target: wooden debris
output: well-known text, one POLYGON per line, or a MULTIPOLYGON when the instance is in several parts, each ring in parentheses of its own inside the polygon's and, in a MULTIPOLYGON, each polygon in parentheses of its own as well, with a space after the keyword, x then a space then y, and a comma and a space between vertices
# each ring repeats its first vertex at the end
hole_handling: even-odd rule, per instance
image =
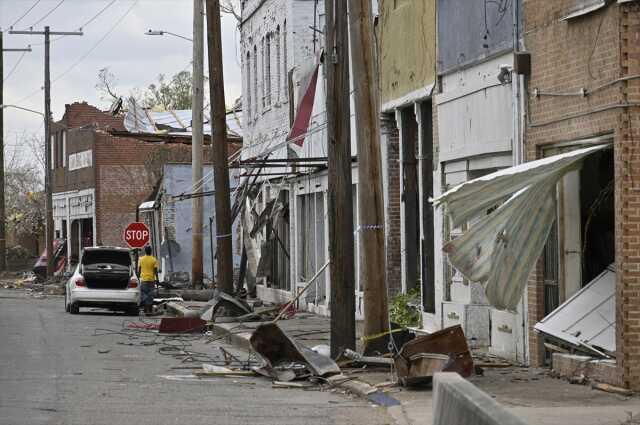
POLYGON ((245 371, 241 370, 235 371, 216 371, 212 372, 198 371, 194 372, 195 375, 199 377, 215 377, 236 376, 256 376, 256 373, 252 371, 245 371))
POLYGON ((385 381, 387 382, 383 382, 373 385, 377 388, 389 388, 397 386, 398 384, 397 382, 389 381, 385 381))
POLYGON ((295 388, 302 389, 314 387, 317 385, 307 383, 291 382, 273 381, 272 384, 272 388, 295 388))
POLYGON ((505 362, 487 362, 477 361, 473 363, 475 364, 473 365, 483 368, 507 368, 513 366, 511 363, 505 362))
POLYGON ((623 388, 607 384, 601 383, 593 383, 591 387, 592 389, 596 389, 602 391, 620 395, 625 396, 631 396, 634 394, 633 391, 623 388))

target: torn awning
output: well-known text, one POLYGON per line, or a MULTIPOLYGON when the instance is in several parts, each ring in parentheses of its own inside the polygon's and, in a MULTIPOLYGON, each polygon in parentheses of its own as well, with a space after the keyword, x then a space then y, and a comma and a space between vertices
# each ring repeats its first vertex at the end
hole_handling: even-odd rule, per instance
POLYGON ((498 309, 515 311, 524 289, 529 274, 543 248, 556 215, 555 187, 557 183, 567 172, 578 169, 586 156, 610 147, 610 145, 598 145, 514 166, 464 183, 453 188, 433 200, 434 206, 445 205, 447 213, 451 220, 451 227, 456 228, 475 217, 482 217, 461 236, 445 244, 442 250, 447 253, 449 262, 467 279, 483 284, 488 301, 498 309), (490 212, 486 212, 502 202, 501 206, 490 212))

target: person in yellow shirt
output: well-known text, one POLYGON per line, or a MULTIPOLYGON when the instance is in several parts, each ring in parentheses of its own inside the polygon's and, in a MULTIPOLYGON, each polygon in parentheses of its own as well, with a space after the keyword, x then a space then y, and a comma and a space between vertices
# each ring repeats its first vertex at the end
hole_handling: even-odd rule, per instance
POLYGON ((140 258, 138 262, 138 276, 141 283, 141 304, 144 309, 144 313, 148 314, 152 313, 152 309, 155 287, 158 277, 158 260, 151 254, 152 252, 151 246, 147 245, 145 248, 145 255, 140 258))

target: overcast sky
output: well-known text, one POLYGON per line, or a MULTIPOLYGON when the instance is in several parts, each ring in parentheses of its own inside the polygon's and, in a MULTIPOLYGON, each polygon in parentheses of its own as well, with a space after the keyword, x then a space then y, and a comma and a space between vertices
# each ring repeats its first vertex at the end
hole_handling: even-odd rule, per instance
MULTIPOLYGON (((192 38, 193 0, 117 0, 83 30, 84 36, 69 36, 51 43, 52 114, 55 120, 59 120, 64 112, 64 105, 77 101, 85 101, 102 109, 109 108, 109 102, 102 102, 95 87, 99 70, 107 66, 115 76, 117 93, 127 95, 132 88, 144 88, 157 80, 157 75, 162 73, 169 77, 182 70, 191 69, 192 45, 189 41, 167 35, 161 36, 148 36, 143 34, 147 29, 165 30, 192 38), (106 35, 116 25, 115 30, 106 35)), ((32 29, 42 31, 45 25, 49 25, 52 31, 75 31, 109 4, 110 0, 5 0, 0 0, 0 26, 4 32, 4 48, 32 46, 33 51, 25 54, 13 73, 8 75, 22 54, 13 52, 4 52, 4 104, 15 104, 43 112, 44 53, 43 36, 8 35, 9 27, 35 4, 32 9, 13 29, 28 29, 58 5, 60 5, 32 29)), ((236 19, 229 15, 223 15, 223 45, 226 103, 230 106, 241 94, 241 79, 237 47, 239 40, 236 19)), ((5 134, 6 156, 16 147, 16 137, 24 133, 43 132, 41 117, 32 113, 5 108, 5 134)))

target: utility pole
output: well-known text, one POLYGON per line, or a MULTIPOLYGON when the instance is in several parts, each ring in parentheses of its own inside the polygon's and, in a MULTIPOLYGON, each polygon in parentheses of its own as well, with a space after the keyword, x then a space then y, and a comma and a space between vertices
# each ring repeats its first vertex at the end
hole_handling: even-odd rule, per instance
POLYGON ((203 0, 193 0, 193 59, 192 127, 192 180, 195 195, 192 200, 192 284, 195 289, 203 285, 203 198, 199 195, 202 191, 203 165, 203 84, 204 76, 203 64, 204 46, 203 33, 204 17, 203 0))
POLYGON ((51 114, 50 79, 50 35, 83 35, 82 31, 74 32, 56 32, 50 31, 50 26, 45 26, 43 31, 18 31, 10 30, 9 34, 36 35, 43 35, 45 44, 44 71, 44 79, 45 103, 44 107, 45 115, 44 119, 45 135, 45 182, 46 204, 45 236, 47 256, 47 278, 52 278, 54 271, 53 244, 53 229, 54 231, 52 200, 51 173, 51 131, 50 126, 52 118, 51 114))
POLYGON ((349 10, 349 26, 352 57, 353 74, 357 76, 354 80, 354 92, 358 157, 358 175, 360 186, 358 192, 359 208, 360 272, 360 278, 364 288, 364 336, 376 335, 389 330, 385 261, 384 212, 381 164, 378 86, 374 68, 375 54, 373 44, 373 20, 370 0, 348 0, 349 10))
POLYGON ((4 165, 4 108, 1 106, 4 105, 3 94, 4 80, 3 57, 4 52, 30 52, 32 48, 20 49, 11 48, 3 49, 3 32, 0 30, 0 271, 6 270, 6 254, 5 203, 4 165))
POLYGON ((212 145, 211 153, 214 171, 215 209, 217 248, 217 287, 230 295, 233 291, 232 235, 232 226, 230 208, 230 199, 226 121, 226 115, 222 53, 220 7, 220 0, 206 0, 207 32, 210 86, 212 145))
POLYGON ((355 290, 353 220, 352 173, 350 130, 350 95, 347 5, 344 1, 325 0, 326 29, 325 34, 326 46, 324 59, 327 84, 326 106, 327 114, 328 180, 328 205, 333 214, 329 214, 329 244, 330 266, 331 356, 336 359, 346 348, 355 350, 355 290))

